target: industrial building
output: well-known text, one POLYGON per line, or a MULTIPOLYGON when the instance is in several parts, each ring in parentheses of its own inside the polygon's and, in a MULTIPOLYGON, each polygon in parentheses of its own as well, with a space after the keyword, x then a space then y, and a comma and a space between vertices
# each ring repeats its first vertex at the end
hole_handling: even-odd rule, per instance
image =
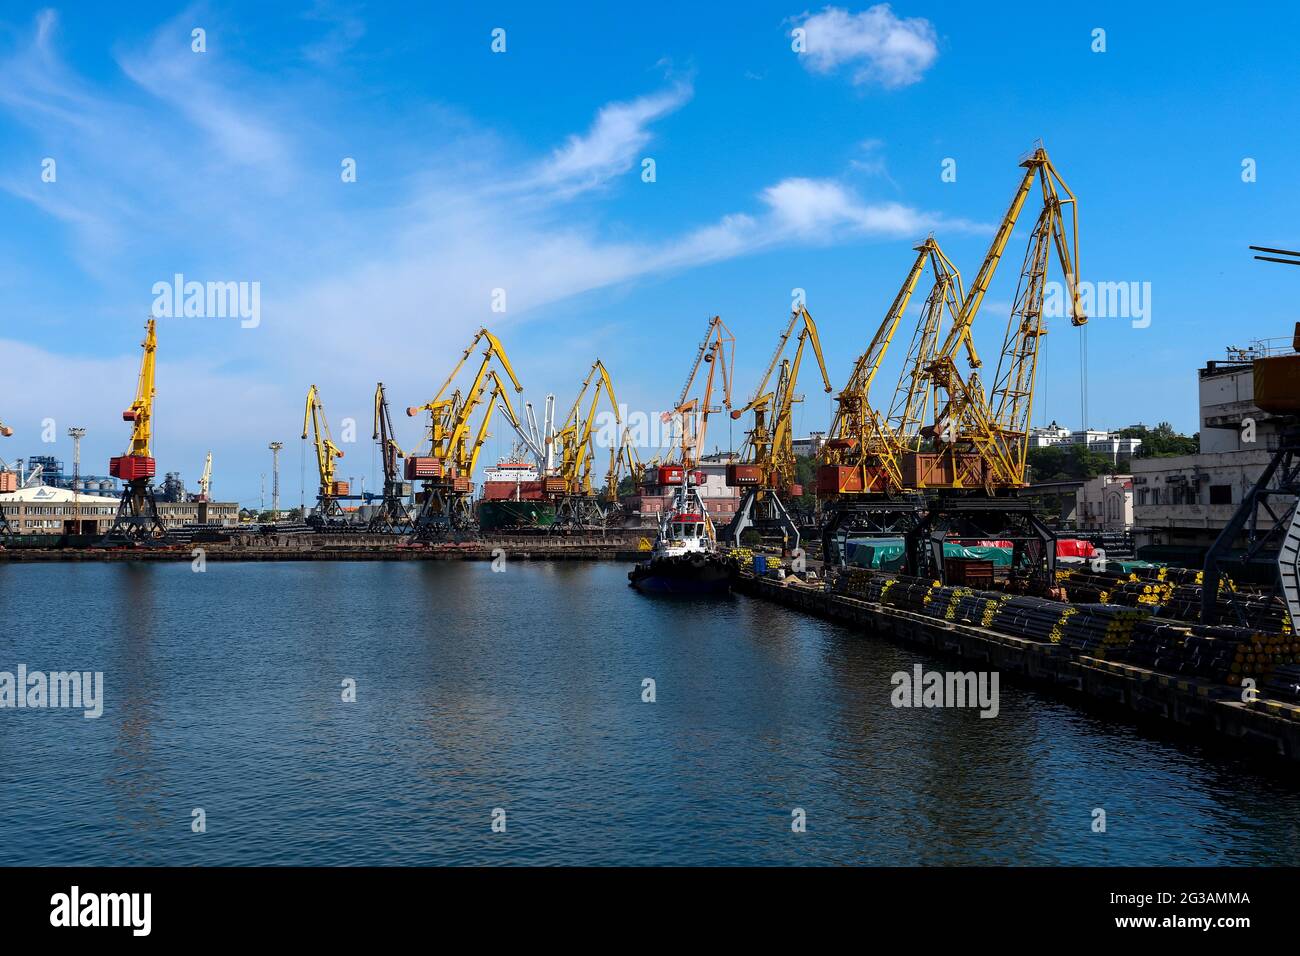
MULTIPOLYGON (((40 484, 0 494, 0 505, 14 534, 102 534, 108 531, 117 513, 120 498, 91 494, 77 494, 71 489, 40 484)), ((238 525, 238 504, 233 502, 158 502, 159 515, 167 529, 178 529, 188 524, 206 523, 228 525, 238 525), (201 517, 200 508, 207 513, 201 517)))
MULTIPOLYGON (((1153 545, 1182 550, 1193 560, 1214 542, 1270 460, 1280 435, 1280 417, 1266 413, 1253 404, 1253 357, 1294 352, 1291 348, 1270 349, 1262 345, 1249 353, 1234 352, 1228 360, 1211 360, 1197 372, 1200 419, 1200 452, 1192 455, 1132 460, 1131 468, 1134 490, 1135 543, 1140 547, 1153 545)), ((1266 515, 1260 516, 1262 530, 1270 523, 1266 515)))
MULTIPOLYGON (((728 486, 726 479, 727 467, 736 461, 735 456, 726 452, 702 457, 694 470, 703 476, 697 486, 705 507, 715 524, 725 524, 736 511, 740 495, 740 488, 728 486)), ((621 498, 626 516, 625 524, 629 527, 657 527, 664 512, 671 506, 674 487, 649 484, 638 487, 637 493, 621 498)))

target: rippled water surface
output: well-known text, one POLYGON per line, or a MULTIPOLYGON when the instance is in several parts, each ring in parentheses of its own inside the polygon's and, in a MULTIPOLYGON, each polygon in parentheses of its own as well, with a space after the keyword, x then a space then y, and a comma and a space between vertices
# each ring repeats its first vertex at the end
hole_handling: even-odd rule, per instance
POLYGON ((514 564, 495 574, 486 563, 211 563, 203 574, 184 564, 0 565, 0 669, 104 671, 107 703, 98 721, 70 711, 0 709, 0 864, 869 863, 1300 864, 1300 788, 1287 778, 1257 773, 1187 742, 1162 739, 1004 682, 999 717, 982 721, 974 710, 895 709, 889 704, 893 672, 941 663, 874 637, 745 598, 698 602, 646 598, 627 588, 623 564, 514 564), (791 833, 792 809, 806 811, 807 833, 791 833), (207 833, 191 833, 193 808, 206 811, 207 833), (1107 811, 1107 832, 1091 832, 1093 808, 1107 811), (657 703, 642 703, 642 679, 656 681, 657 703), (506 833, 491 832, 493 808, 506 810, 506 833), (343 679, 356 679, 357 701, 341 701, 343 679))

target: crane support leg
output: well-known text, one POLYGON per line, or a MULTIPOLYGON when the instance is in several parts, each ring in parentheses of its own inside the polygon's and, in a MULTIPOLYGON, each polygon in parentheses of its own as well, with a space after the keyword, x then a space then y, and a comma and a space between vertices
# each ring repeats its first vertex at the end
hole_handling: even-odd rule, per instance
POLYGON ((772 490, 749 487, 744 491, 734 515, 720 536, 729 541, 733 547, 740 547, 742 533, 751 527, 761 533, 774 531, 779 533, 783 540, 783 550, 796 550, 800 547, 801 535, 799 529, 778 493, 772 490))
POLYGON ((410 512, 403 498, 399 495, 386 492, 379 510, 369 523, 368 530, 377 533, 408 535, 413 531, 414 525, 410 512))
POLYGON ((1222 610, 1219 592, 1224 560, 1239 537, 1245 537, 1245 553, 1238 560, 1244 564, 1272 563, 1276 561, 1296 509, 1296 497, 1300 492, 1300 429, 1290 429, 1281 436, 1279 445, 1268 465, 1242 500, 1235 512, 1206 554, 1203 570, 1201 623, 1218 624, 1222 610))
POLYGON ((915 575, 921 574, 922 557, 919 534, 924 518, 924 502, 918 498, 882 498, 856 499, 847 498, 829 503, 825 510, 826 518, 822 530, 823 559, 827 565, 837 564, 843 566, 847 561, 847 544, 849 538, 905 539, 904 573, 915 575))
POLYGON ((554 527, 564 531, 603 531, 606 526, 607 514, 597 496, 567 495, 557 499, 554 527))
POLYGON ((1037 517, 1029 500, 975 497, 969 498, 957 497, 948 499, 941 498, 931 502, 924 533, 928 548, 930 565, 943 583, 949 583, 945 565, 944 544, 951 540, 971 542, 993 540, 1010 541, 1012 545, 1011 584, 1026 593, 1044 595, 1055 586, 1056 556, 1056 534, 1037 517))
POLYGON ((160 518, 151 481, 147 478, 128 481, 122 492, 114 522, 99 543, 100 547, 151 545, 157 546, 171 544, 171 536, 160 518))
POLYGON ((435 486, 426 491, 411 532, 411 542, 425 544, 440 541, 458 541, 474 539, 478 536, 478 523, 474 516, 470 495, 435 486))

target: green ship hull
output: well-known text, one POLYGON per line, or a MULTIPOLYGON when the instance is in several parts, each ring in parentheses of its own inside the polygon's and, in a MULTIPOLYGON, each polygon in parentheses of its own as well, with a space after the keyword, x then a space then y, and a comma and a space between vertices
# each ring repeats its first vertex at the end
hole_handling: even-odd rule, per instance
POLYGON ((547 502, 531 500, 493 500, 480 502, 478 508, 480 529, 486 531, 501 529, 540 528, 552 526, 556 517, 554 507, 547 502))

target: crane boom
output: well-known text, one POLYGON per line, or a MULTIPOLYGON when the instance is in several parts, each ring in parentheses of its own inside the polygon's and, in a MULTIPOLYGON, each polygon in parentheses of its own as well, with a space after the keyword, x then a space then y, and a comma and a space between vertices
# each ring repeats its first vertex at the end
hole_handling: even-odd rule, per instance
POLYGON ((146 336, 142 345, 143 353, 135 398, 129 408, 123 412, 123 420, 133 423, 131 439, 125 455, 135 457, 151 457, 153 404, 156 393, 155 384, 155 367, 157 343, 155 319, 150 318, 146 325, 146 336))
POLYGON ((212 473, 212 452, 208 451, 200 478, 198 480, 198 485, 200 492, 200 501, 208 501, 210 497, 210 488, 212 473))
POLYGON ((1040 338, 1047 332, 1042 315, 1046 279, 1052 251, 1056 253, 1070 301, 1072 325, 1081 326, 1087 322, 1078 293, 1077 201, 1041 146, 1020 164, 1027 169, 993 240, 958 317, 930 367, 935 389, 935 417, 932 431, 942 457, 948 460, 943 486, 966 487, 979 483, 988 491, 1025 485, 1029 419, 1031 415, 1040 338), (970 342, 970 330, 1035 178, 1040 184, 1043 205, 1029 239, 1016 297, 1009 319, 991 396, 986 397, 977 370, 964 379, 955 367, 954 354, 965 343, 973 370, 979 365, 970 342), (1068 236, 1062 209, 1069 206, 1071 223, 1068 236))

